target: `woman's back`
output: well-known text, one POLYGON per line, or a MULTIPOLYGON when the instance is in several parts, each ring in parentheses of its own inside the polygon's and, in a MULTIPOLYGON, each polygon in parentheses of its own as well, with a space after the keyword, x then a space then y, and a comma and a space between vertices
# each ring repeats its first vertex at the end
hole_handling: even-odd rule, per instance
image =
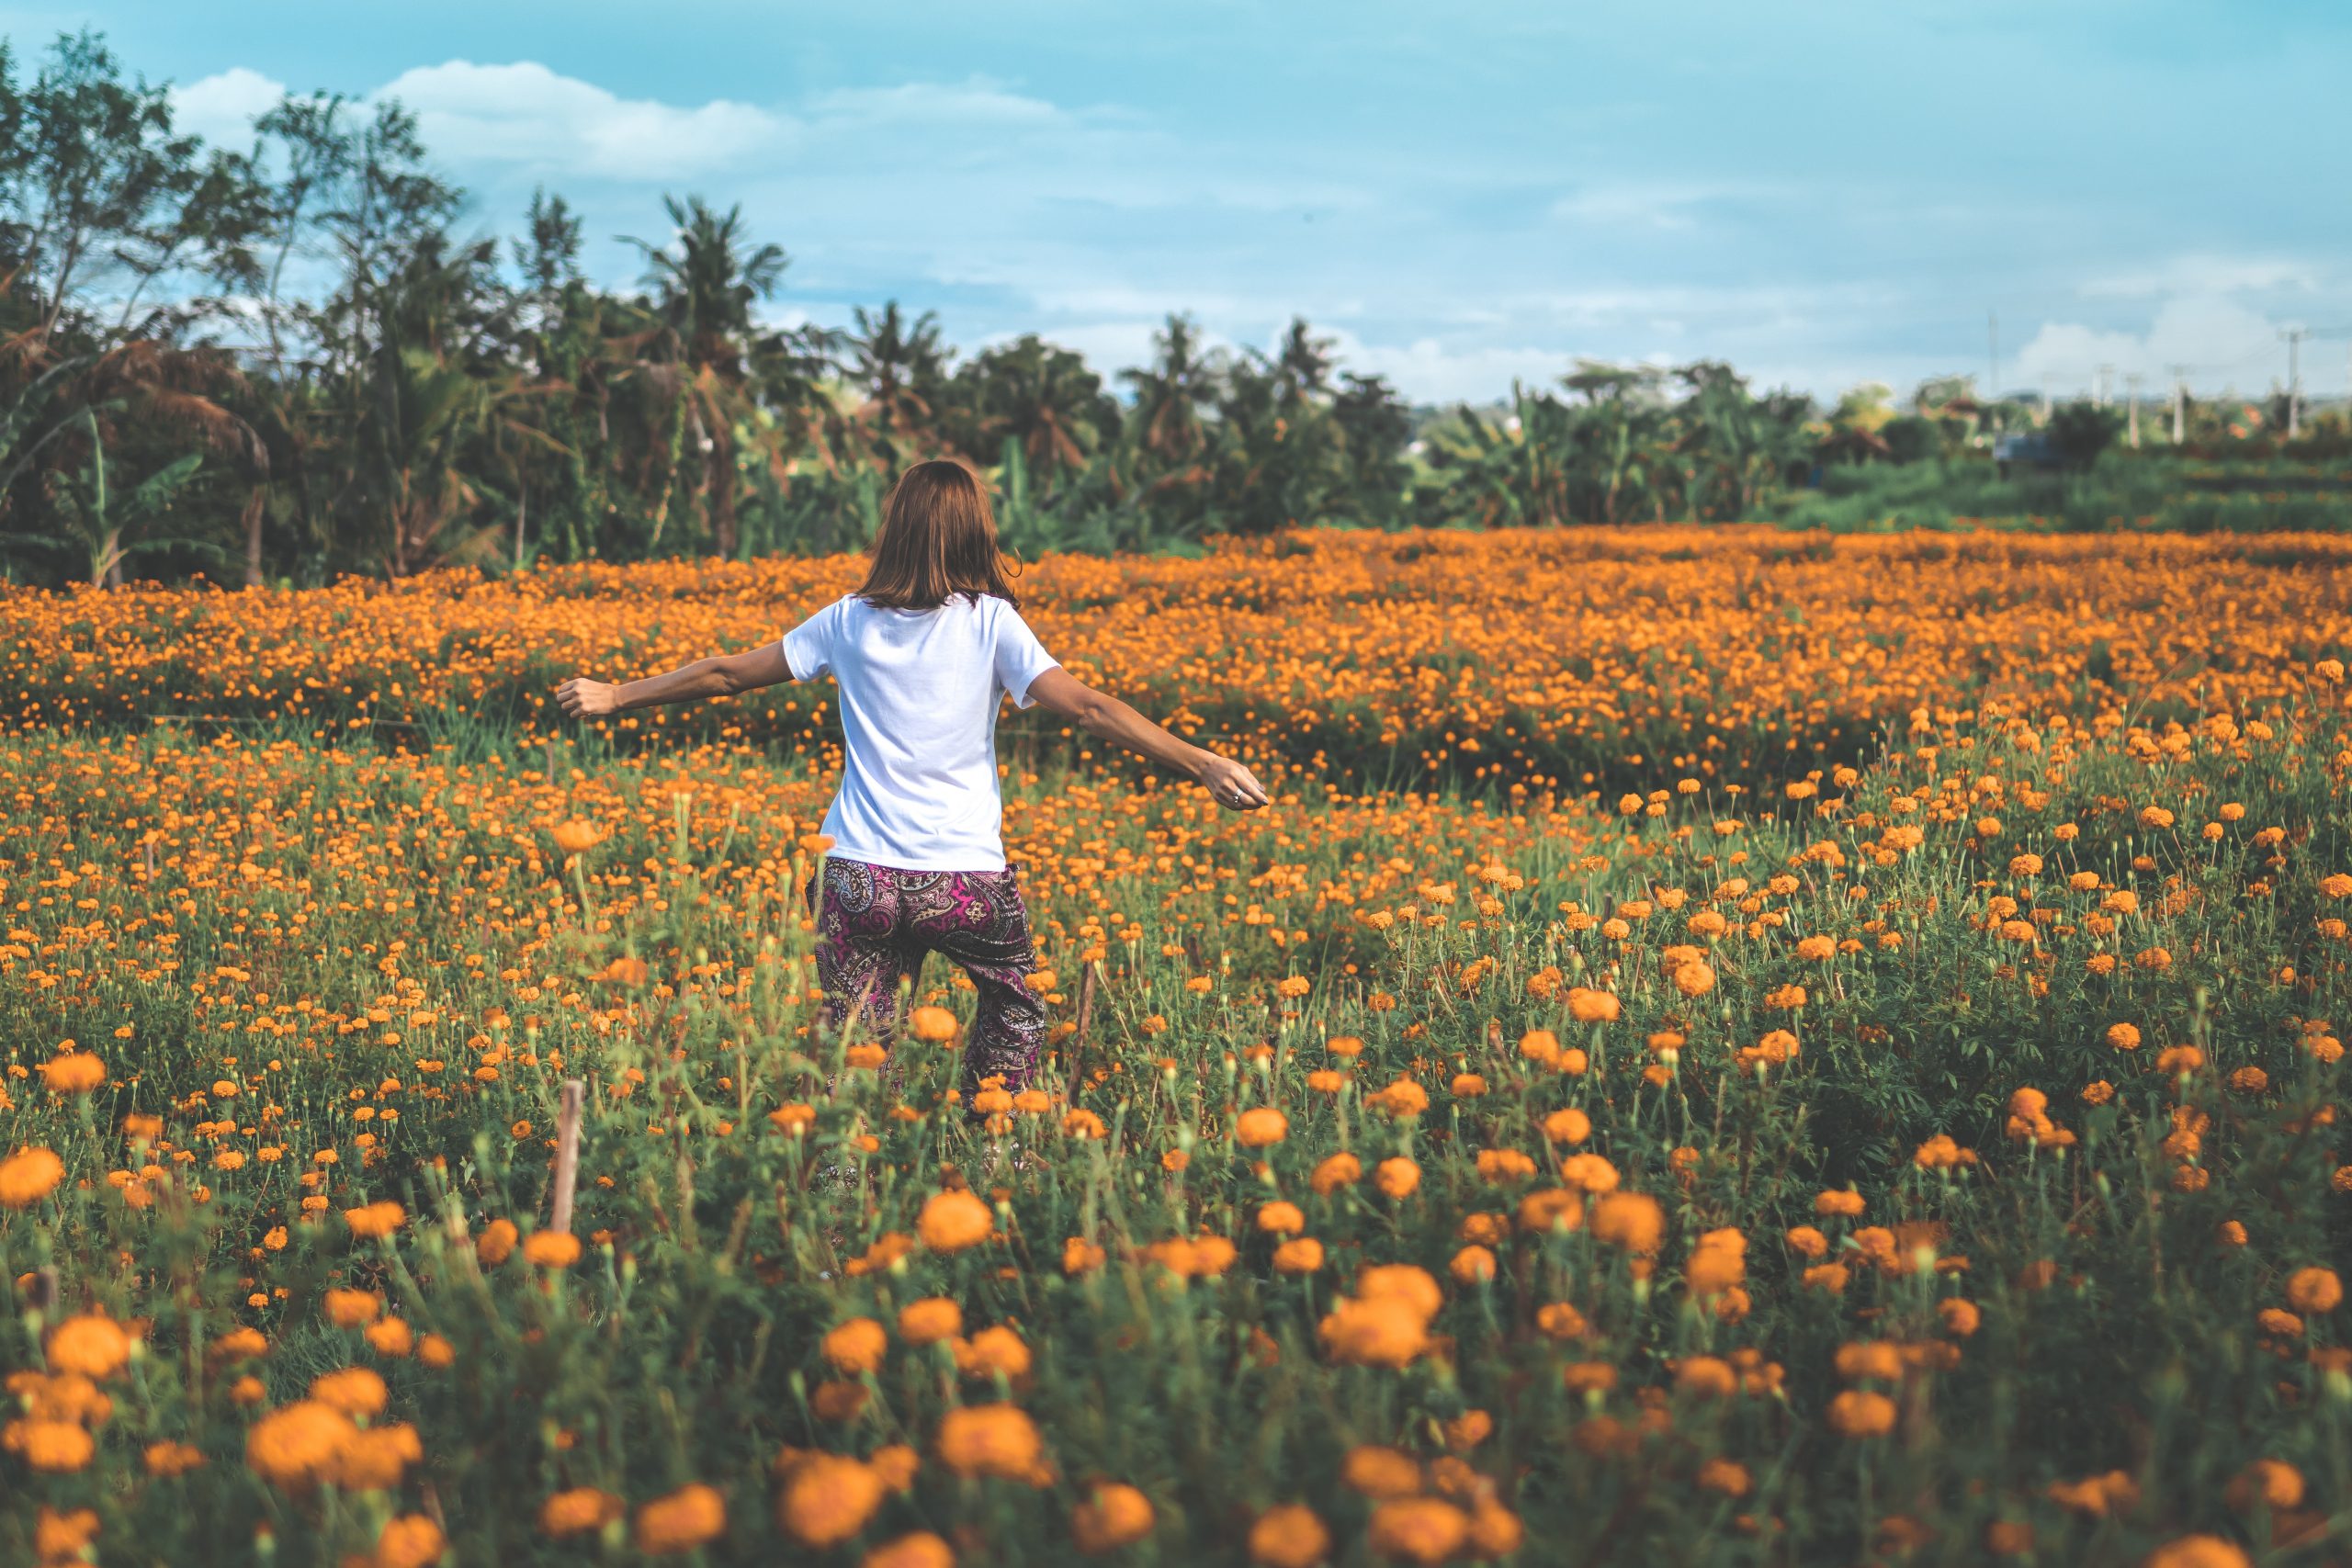
POLYGON ((847 750, 842 782, 823 826, 838 856, 910 870, 979 871, 1004 867, 993 728, 1001 696, 1028 707, 1032 682, 1056 665, 1012 604, 994 595, 957 593, 933 609, 881 608, 854 594, 844 596, 786 635, 783 647, 794 678, 807 682, 831 673, 837 684, 847 750))

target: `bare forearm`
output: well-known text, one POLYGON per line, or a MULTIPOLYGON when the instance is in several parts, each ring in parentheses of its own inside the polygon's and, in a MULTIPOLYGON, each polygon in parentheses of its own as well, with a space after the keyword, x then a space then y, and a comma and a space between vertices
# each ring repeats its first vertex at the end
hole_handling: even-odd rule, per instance
POLYGON ((1179 739, 1119 699, 1097 693, 1078 716, 1079 722, 1088 732, 1183 774, 1197 777, 1209 753, 1179 739))
POLYGON ((628 710, 735 694, 740 688, 720 659, 702 659, 670 673, 619 684, 616 689, 616 710, 628 710))

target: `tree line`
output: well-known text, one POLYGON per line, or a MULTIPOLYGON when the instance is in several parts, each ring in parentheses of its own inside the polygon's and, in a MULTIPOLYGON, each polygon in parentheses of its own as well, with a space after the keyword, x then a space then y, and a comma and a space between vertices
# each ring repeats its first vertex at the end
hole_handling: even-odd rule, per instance
POLYGON ((1214 533, 1264 534, 1295 524, 1550 525, 1752 517, 1821 466, 1958 451, 2018 416, 2018 405, 1979 403, 1963 379, 1927 384, 1905 412, 1874 389, 1825 409, 1794 391, 1757 392, 1727 364, 1622 367, 1580 360, 1552 387, 1520 387, 1492 410, 1417 411, 1383 377, 1349 371, 1303 320, 1269 351, 1212 349, 1189 317, 1169 317, 1149 362, 1104 379, 1077 354, 1032 334, 959 355, 934 317, 888 303, 838 328, 773 321, 790 257, 728 209, 694 196, 666 197, 634 288, 604 288, 582 274, 582 222, 559 194, 537 193, 521 233, 502 240, 459 231, 465 194, 435 170, 413 116, 398 104, 292 93, 254 120, 247 147, 214 147, 175 128, 167 90, 128 73, 99 36, 62 36, 28 75, 0 48, 0 578, 119 584, 129 575, 311 584, 348 571, 401 577, 438 566, 853 548, 869 537, 891 475, 912 459, 959 455, 988 471, 1015 549, 1182 547, 1214 533))

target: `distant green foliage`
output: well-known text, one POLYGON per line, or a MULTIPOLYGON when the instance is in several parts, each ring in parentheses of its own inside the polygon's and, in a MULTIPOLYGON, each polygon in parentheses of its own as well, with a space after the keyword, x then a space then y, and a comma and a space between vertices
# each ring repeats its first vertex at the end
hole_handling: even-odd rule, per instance
MULTIPOLYGON (((1411 409, 1384 378, 1342 369, 1330 341, 1295 319, 1272 350, 1213 346, 1189 316, 1170 315, 1146 364, 1105 376, 1033 333, 959 357, 933 313, 857 308, 850 329, 773 325, 792 258, 750 231, 741 208, 667 196, 635 289, 601 288, 581 273, 582 222, 558 195, 535 194, 522 233, 503 246, 465 228, 466 195, 435 174, 414 118, 399 104, 291 94, 255 120, 252 152, 219 151, 173 130, 169 94, 129 76, 97 38, 62 38, 27 84, 0 49, 0 581, 120 582, 128 561, 149 576, 316 584, 341 573, 401 578, 435 567, 841 551, 870 539, 890 479, 915 459, 956 456, 986 471, 1015 551, 1193 550, 1210 535, 1262 536, 1297 525, 1468 527, 1772 519, 1839 529, 1951 525, 1975 519, 2029 527, 2339 528, 2346 485, 2205 489, 2169 461, 2116 449, 2125 423, 2111 409, 2077 404, 2048 413, 2046 437, 2068 473, 1999 477, 1989 447, 2030 419, 2025 402, 1980 399, 1966 377, 1931 378, 1903 406, 1882 382, 1850 388, 1826 410, 1796 391, 1757 391, 1726 363, 1622 366, 1585 360, 1488 408, 1411 409), (88 521, 86 478, 99 462, 114 491, 152 501, 111 542, 88 521)), ((2280 400, 2179 408, 2184 451, 2198 459, 2345 459, 2352 427, 2332 412, 2278 440, 2293 412, 2280 400)), ((2146 409, 2143 434, 2169 434, 2170 411, 2146 409)))
POLYGON ((2082 470, 2015 468, 2006 478, 1982 455, 1905 465, 1851 465, 1826 469, 1817 489, 1789 494, 1771 513, 1791 527, 1849 532, 1994 525, 2078 533, 2129 528, 2187 532, 2289 530, 2330 532, 2352 529, 2352 473, 2280 461, 2210 464, 2154 454, 2110 450, 2082 470))

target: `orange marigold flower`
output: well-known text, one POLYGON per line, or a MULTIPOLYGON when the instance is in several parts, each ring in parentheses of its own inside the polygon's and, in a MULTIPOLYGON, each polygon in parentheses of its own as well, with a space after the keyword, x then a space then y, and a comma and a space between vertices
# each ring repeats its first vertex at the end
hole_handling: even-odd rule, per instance
POLYGON ((1471 1518, 1453 1504, 1438 1498, 1410 1497, 1382 1502, 1374 1509, 1366 1537, 1374 1554, 1425 1565, 1440 1564, 1458 1554, 1471 1537, 1471 1518))
POLYGON ((522 1250, 526 1260, 534 1266, 552 1270, 566 1269, 575 1265, 582 1255, 582 1244, 577 1236, 568 1232, 542 1230, 535 1232, 524 1241, 522 1250))
POLYGON ((1374 1186, 1385 1195, 1396 1201, 1409 1197, 1419 1187, 1421 1179, 1420 1168, 1416 1162, 1402 1156, 1394 1156, 1380 1162, 1374 1172, 1374 1186))
POLYGON ((375 1416, 382 1413, 388 1398, 388 1390, 380 1375, 369 1368, 355 1367, 325 1372, 313 1380, 309 1392, 311 1399, 351 1416, 375 1416))
POLYGON ((103 1314, 86 1314, 64 1319, 50 1331, 45 1348, 51 1371, 103 1381, 113 1377, 129 1364, 133 1340, 123 1327, 103 1314))
POLYGON ((2323 1267, 2312 1266, 2298 1269, 2287 1281, 2286 1292, 2289 1303, 2301 1313, 2313 1314, 2331 1312, 2342 1303, 2344 1295, 2342 1284, 2335 1270, 2323 1267))
POLYGON ((2232 1507, 2241 1513, 2251 1513, 2261 1507, 2281 1510, 2301 1506, 2306 1492, 2306 1483, 2300 1471, 2278 1459, 2257 1459, 2232 1480, 2224 1494, 2232 1507))
POLYGON ((959 1303, 946 1298, 930 1297, 909 1303, 900 1309, 898 1319, 899 1333, 909 1344, 922 1346, 953 1338, 962 1333, 963 1318, 959 1303))
POLYGON ((1569 1014, 1578 1022, 1596 1023, 1614 1021, 1622 1016, 1622 1004, 1619 998, 1610 992, 1574 986, 1569 991, 1567 999, 1569 1014))
POLYGON ((1030 1416, 1014 1405, 1000 1404, 956 1408, 942 1417, 935 1439, 940 1461, 959 1476, 1029 1480, 1038 1471, 1043 1443, 1030 1416))
POLYGON ((1255 1107, 1242 1112, 1236 1123, 1236 1138, 1244 1147, 1264 1147, 1281 1142, 1286 1137, 1288 1129, 1287 1118, 1281 1111, 1269 1107, 1255 1107))
POLYGON ((84 1562, 98 1532, 99 1519, 96 1510, 85 1507, 61 1514, 43 1503, 38 1511, 34 1542, 35 1554, 44 1565, 84 1562))
POLYGON ((1598 1199, 1589 1213, 1589 1225, 1594 1236, 1636 1255, 1646 1256, 1656 1253, 1663 1235, 1664 1212, 1657 1200, 1646 1195, 1621 1190, 1605 1193, 1598 1199))
POLYGON ((867 1552, 861 1561, 861 1568, 954 1568, 955 1557, 953 1550, 944 1539, 930 1531, 918 1531, 896 1539, 867 1552))
POLYGON ((1420 1465, 1410 1456, 1393 1447, 1363 1444, 1351 1450, 1343 1458, 1341 1478, 1345 1484, 1369 1498, 1383 1500, 1417 1495, 1424 1489, 1420 1465))
POLYGON ((246 1455, 248 1467, 267 1482, 288 1490, 303 1490, 330 1475, 338 1463, 344 1450, 358 1434, 346 1412, 335 1406, 314 1399, 297 1402, 262 1416, 247 1432, 246 1455))
POLYGON ((942 1253, 959 1251, 987 1241, 993 1233, 993 1215, 986 1203, 967 1190, 951 1189, 935 1193, 926 1201, 918 1219, 917 1233, 926 1248, 942 1253))
POLYGON ((830 1330, 820 1341, 820 1353, 838 1371, 852 1375, 877 1371, 888 1350, 888 1336, 881 1324, 869 1317, 855 1317, 830 1330))
POLYGON ((913 1009, 908 1018, 909 1031, 915 1038, 928 1043, 942 1043, 956 1040, 960 1031, 960 1022, 950 1010, 935 1006, 923 1006, 913 1009))
POLYGON ((359 1238, 376 1238, 392 1235, 405 1222, 405 1211, 398 1201, 381 1201, 357 1208, 343 1211, 343 1216, 352 1234, 359 1238))
POLYGON ((1266 1568, 1313 1568, 1329 1555, 1331 1544, 1329 1530, 1310 1508, 1295 1503, 1270 1507, 1253 1523, 1248 1540, 1251 1560, 1266 1568))
POLYGON ((1309 1179, 1310 1186, 1318 1195, 1327 1196, 1340 1188, 1352 1184, 1362 1178, 1361 1160, 1351 1153, 1340 1153, 1326 1157, 1316 1168, 1309 1179))
POLYGON ((1304 1213, 1295 1205, 1281 1200, 1263 1204, 1258 1212, 1256 1223, 1261 1232, 1279 1235, 1290 1235, 1304 1230, 1306 1224, 1304 1213))
POLYGON ((328 1320, 341 1328, 359 1328, 375 1320, 382 1307, 381 1297, 371 1292, 335 1288, 324 1292, 322 1303, 328 1320))
POLYGON ((1483 1284, 1493 1280, 1497 1271, 1497 1260, 1493 1252, 1485 1247, 1473 1245, 1460 1248, 1449 1264, 1449 1272, 1457 1282, 1466 1286, 1483 1284))
POLYGON ((1408 1302, 1391 1297, 1368 1300, 1340 1297, 1318 1325, 1318 1335, 1336 1361, 1400 1368, 1410 1363, 1428 1348, 1427 1316, 1408 1302))
POLYGON ((1026 1344, 1013 1329, 1001 1325, 986 1327, 967 1340, 960 1337, 952 1342, 953 1356, 960 1371, 968 1378, 1001 1375, 1011 1381, 1027 1377, 1032 1366, 1032 1354, 1026 1344))
POLYGON ((1591 1123, 1589 1115, 1581 1110, 1571 1107, 1554 1111, 1543 1122, 1543 1132, 1548 1142, 1572 1145, 1585 1142, 1591 1135, 1591 1123))
POLYGON ((0 1207, 21 1211, 50 1194, 63 1178, 64 1168, 61 1158, 48 1148, 36 1146, 19 1151, 0 1160, 0 1207))
POLYGON ((500 1218, 490 1221, 476 1245, 477 1257, 483 1266, 494 1268, 504 1263, 515 1249, 519 1240, 519 1230, 511 1221, 500 1218))
POLYGON ((17 1454, 29 1469, 45 1473, 72 1473, 87 1467, 95 1454, 95 1443, 89 1432, 78 1422, 37 1416, 12 1420, 0 1429, 0 1450, 17 1454))
POLYGON ((627 1506, 623 1498, 594 1487, 578 1487, 557 1493, 547 1499, 539 1511, 538 1521, 541 1532, 557 1540, 598 1529, 624 1516, 627 1506))
POLYGON ((1321 1243, 1313 1237, 1298 1237, 1284 1242, 1274 1250, 1272 1264, 1277 1272, 1291 1274, 1307 1274, 1319 1271, 1324 1265, 1326 1254, 1321 1243))
POLYGON ((1717 1357, 1702 1355, 1686 1358, 1676 1369, 1676 1384, 1682 1392, 1702 1398, 1727 1398, 1737 1390, 1738 1375, 1728 1362, 1717 1357))
POLYGON ((442 1559, 447 1545, 442 1530, 429 1517, 408 1514, 388 1520, 379 1534, 368 1568, 425 1568, 442 1559))
POLYGON ((721 1537, 727 1529, 727 1507, 723 1494, 708 1484, 695 1482, 639 1507, 633 1530, 638 1551, 653 1555, 675 1554, 695 1550, 721 1537))
POLYGON ((143 1454, 144 1466, 149 1474, 163 1477, 180 1475, 202 1465, 206 1461, 202 1451, 191 1445, 175 1441, 162 1440, 148 1444, 143 1454))
POLYGON ((1080 1551, 1091 1554, 1110 1551, 1144 1539, 1153 1528, 1154 1514, 1150 1502, 1140 1490, 1127 1483, 1097 1482, 1085 1498, 1071 1510, 1071 1536, 1080 1551))
POLYGON ((2208 1534, 2194 1534, 2179 1538, 2157 1549, 2145 1559, 2144 1568, 2251 1568, 2252 1560, 2244 1549, 2226 1540, 2208 1534))
POLYGON ((75 1051, 57 1056, 40 1065, 40 1070, 47 1089, 56 1093, 85 1095, 91 1093, 106 1082, 107 1070, 102 1061, 91 1053, 75 1051))
POLYGON ((1828 1408, 1828 1418, 1832 1427, 1846 1437, 1856 1438, 1882 1437, 1893 1430, 1897 1412, 1894 1401, 1883 1394, 1865 1390, 1847 1390, 1835 1396, 1828 1408))
POLYGON ((827 1453, 809 1453, 799 1458, 786 1472, 776 1504, 777 1524, 799 1544, 816 1550, 825 1550, 858 1534, 880 1506, 885 1494, 883 1483, 867 1464, 856 1459, 827 1453))

